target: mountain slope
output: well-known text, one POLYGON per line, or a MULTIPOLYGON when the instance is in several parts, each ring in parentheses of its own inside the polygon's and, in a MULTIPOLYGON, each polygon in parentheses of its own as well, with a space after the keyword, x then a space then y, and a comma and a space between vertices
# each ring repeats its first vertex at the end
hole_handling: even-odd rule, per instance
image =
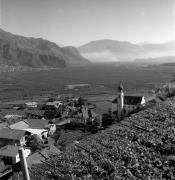
POLYGON ((93 61, 128 61, 141 58, 150 58, 166 56, 171 56, 175 55, 175 42, 170 42, 162 44, 134 44, 129 42, 125 42, 110 40, 106 39, 108 40, 101 40, 93 41, 89 43, 79 47, 78 49, 82 56, 83 56, 93 61))
POLYGON ((86 65, 89 61, 87 60, 78 53, 76 54, 70 51, 67 53, 64 48, 60 48, 57 44, 54 43, 40 38, 36 39, 32 38, 27 38, 22 36, 16 35, 6 32, 1 29, 0 30, 0 65, 3 66, 5 65, 10 66, 21 66, 37 68, 52 67, 65 67, 75 65, 86 65), (79 59, 78 63, 77 64, 77 59, 79 59))
POLYGON ((90 61, 82 57, 79 52, 75 47, 69 46, 65 46, 67 47, 63 47, 62 50, 66 56, 68 60, 67 63, 72 66, 79 66, 83 63, 84 65, 88 65, 90 62, 90 61))

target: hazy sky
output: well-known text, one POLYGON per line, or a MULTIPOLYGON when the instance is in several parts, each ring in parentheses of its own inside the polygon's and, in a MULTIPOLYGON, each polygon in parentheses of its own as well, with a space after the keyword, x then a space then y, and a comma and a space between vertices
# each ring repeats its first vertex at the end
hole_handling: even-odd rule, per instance
POLYGON ((110 39, 135 42, 163 42, 171 40, 175 40, 175 0, 0 0, 0 27, 7 31, 17 34, 32 37, 40 37, 65 45, 73 45, 77 46, 93 40, 102 39, 110 39))

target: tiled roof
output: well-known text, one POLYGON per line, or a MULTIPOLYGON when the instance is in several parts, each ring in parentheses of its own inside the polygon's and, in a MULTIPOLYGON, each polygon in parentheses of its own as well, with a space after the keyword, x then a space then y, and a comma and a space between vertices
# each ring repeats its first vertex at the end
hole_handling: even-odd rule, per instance
POLYGON ((20 121, 16 123, 9 126, 11 129, 15 129, 20 130, 28 128, 30 126, 24 121, 20 121))
POLYGON ((9 145, 2 147, 0 150, 0 156, 15 157, 16 157, 16 156, 18 153, 18 147, 16 146, 9 145))
MULTIPOLYGON (((136 105, 141 103, 143 96, 124 96, 124 104, 131 105, 136 105)), ((117 103, 117 98, 116 98, 111 102, 113 103, 117 103)))
POLYGON ((31 129, 43 129, 48 125, 48 121, 47 120, 33 119, 26 119, 26 120, 18 122, 9 126, 11 129, 21 130, 30 128, 31 129))
POLYGON ((4 128, 0 130, 0 139, 8 139, 15 140, 19 140, 25 135, 26 131, 20 130, 15 130, 7 128, 4 128))
POLYGON ((47 120, 33 119, 28 119, 24 121, 29 125, 30 128, 35 129, 44 129, 45 127, 48 123, 48 121, 47 120))
POLYGON ((141 103, 143 97, 141 96, 124 96, 124 104, 131 105, 136 105, 140 103, 141 103))

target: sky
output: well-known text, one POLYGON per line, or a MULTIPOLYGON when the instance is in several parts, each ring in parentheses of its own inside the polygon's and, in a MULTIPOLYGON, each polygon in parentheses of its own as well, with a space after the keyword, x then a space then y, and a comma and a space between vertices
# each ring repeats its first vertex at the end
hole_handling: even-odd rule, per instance
POLYGON ((129 41, 135 43, 147 42, 158 43, 175 40, 175 0, 0 0, 0 28, 12 33, 30 37, 43 38, 57 43, 61 45, 68 45, 79 46, 93 40, 106 39, 110 39, 122 41, 129 41))

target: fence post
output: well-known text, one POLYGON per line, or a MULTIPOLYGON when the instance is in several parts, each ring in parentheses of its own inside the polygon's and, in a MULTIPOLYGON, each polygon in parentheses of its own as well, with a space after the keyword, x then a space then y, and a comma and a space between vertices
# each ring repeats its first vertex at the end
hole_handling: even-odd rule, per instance
POLYGON ((24 151, 23 147, 20 147, 18 151, 19 153, 21 168, 22 168, 23 178, 25 180, 30 180, 28 169, 26 159, 24 153, 24 151))

